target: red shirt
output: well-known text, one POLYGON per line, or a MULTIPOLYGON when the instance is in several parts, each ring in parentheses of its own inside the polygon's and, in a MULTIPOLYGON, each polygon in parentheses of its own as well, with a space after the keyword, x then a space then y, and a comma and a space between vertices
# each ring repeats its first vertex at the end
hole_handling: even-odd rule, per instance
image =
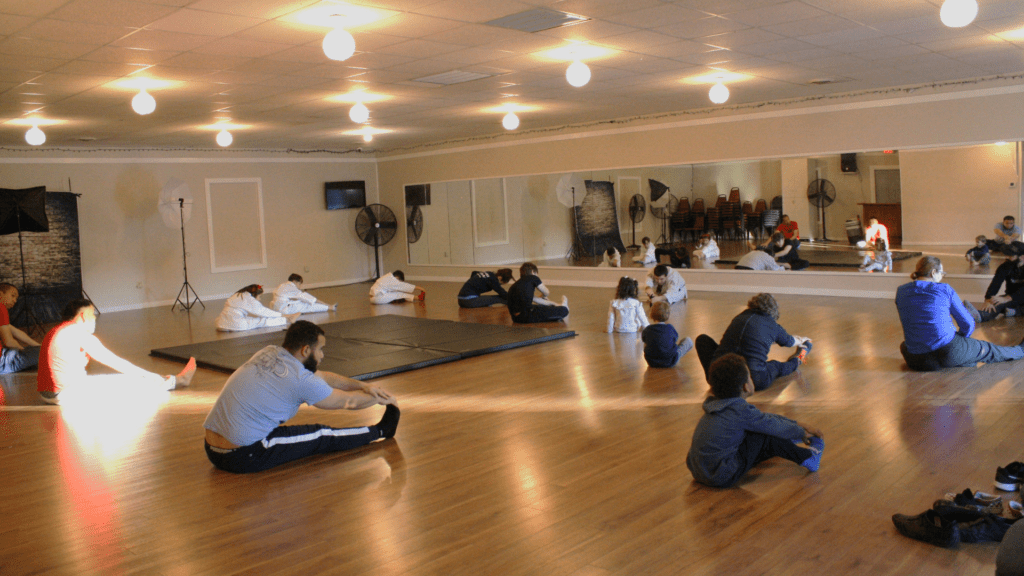
POLYGON ((84 351, 87 340, 96 336, 87 331, 84 324, 66 321, 53 328, 43 339, 39 355, 37 382, 37 391, 59 393, 71 379, 85 375, 85 367, 89 360, 89 355, 84 351))
POLYGON ((794 221, 791 220, 788 224, 782 223, 778 224, 776 228, 777 231, 782 233, 786 239, 793 239, 795 231, 798 233, 798 224, 794 221))
MULTIPOLYGON (((9 318, 9 314, 8 310, 6 306, 0 303, 0 327, 5 326, 10 324, 9 318)), ((0 340, 0 352, 4 349, 2 340, 0 340)))

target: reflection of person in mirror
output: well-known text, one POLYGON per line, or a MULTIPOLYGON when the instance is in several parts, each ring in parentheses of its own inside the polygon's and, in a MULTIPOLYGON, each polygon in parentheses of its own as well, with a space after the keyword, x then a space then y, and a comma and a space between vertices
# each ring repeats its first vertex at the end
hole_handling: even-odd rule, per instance
POLYGON ((55 327, 44 337, 39 354, 39 368, 37 378, 37 389, 43 402, 51 404, 60 404, 59 395, 68 386, 78 386, 89 378, 100 378, 105 376, 88 377, 85 368, 91 358, 154 389, 172 390, 177 386, 189 386, 196 369, 195 359, 190 359, 185 368, 175 376, 163 376, 144 370, 121 358, 106 348, 94 334, 96 326, 96 309, 89 300, 77 299, 69 302, 62 312, 62 322, 55 327))
POLYGON ((878 218, 869 218, 869 225, 865 232, 865 243, 869 245, 876 243, 879 238, 884 238, 887 246, 889 245, 889 240, 887 228, 876 219, 878 218))
POLYGON ((615 247, 610 247, 604 252, 603 262, 598 267, 614 267, 618 268, 621 267, 621 255, 615 247))
POLYGON ((306 456, 348 450, 395 436, 400 415, 395 398, 385 390, 330 372, 318 370, 326 340, 323 329, 308 321, 296 321, 288 330, 281 346, 268 346, 258 352, 229 377, 205 422, 205 447, 208 458, 217 468, 234 473, 259 472, 306 456), (324 425, 282 425, 295 416, 302 403, 326 410, 359 410, 378 405, 386 406, 383 416, 376 425, 348 428, 336 428, 324 425))
POLYGON ((284 314, 263 306, 257 298, 263 293, 262 285, 252 284, 244 287, 227 299, 221 312, 215 321, 216 329, 222 331, 244 331, 264 327, 283 326, 295 321, 300 313, 284 314))
POLYGON ((990 249, 987 243, 987 238, 983 234, 976 237, 976 246, 966 251, 965 258, 971 266, 988 266, 991 260, 990 249))
MULTIPOLYGON (((795 221, 791 221, 788 215, 784 214, 781 217, 781 222, 776 226, 776 231, 783 233, 786 239, 800 241, 800 235, 798 225, 795 221)), ((797 247, 799 247, 799 242, 797 242, 797 247)))
POLYGON ((508 308, 514 323, 534 323, 551 322, 565 318, 569 315, 568 300, 564 295, 560 305, 548 299, 550 292, 538 275, 539 271, 536 265, 530 262, 526 262, 520 266, 520 277, 508 290, 508 308), (538 291, 542 296, 535 296, 538 291))
POLYGON ((495 272, 483 271, 472 271, 470 278, 465 282, 457 296, 458 303, 460 308, 477 308, 486 307, 498 304, 507 305, 508 294, 503 285, 512 281, 512 270, 507 268, 502 268, 495 272), (485 294, 493 291, 495 295, 485 294))
POLYGON ((370 302, 374 304, 385 304, 402 301, 414 301, 418 292, 420 301, 424 299, 425 291, 420 287, 412 284, 406 283, 404 274, 400 269, 393 272, 383 275, 372 285, 369 292, 370 302))
POLYGON ((40 344, 23 331, 11 325, 9 317, 9 309, 13 307, 18 300, 19 292, 14 285, 7 283, 0 283, 0 374, 4 374, 16 372, 36 366, 38 362, 40 344))
POLYGON ((291 274, 286 282, 280 285, 274 290, 271 307, 275 310, 284 314, 325 312, 338 309, 336 304, 329 305, 307 292, 302 291, 303 277, 298 274, 291 274))
POLYGON ((655 252, 656 259, 659 263, 662 255, 668 255, 673 268, 691 268, 691 261, 689 252, 683 244, 676 244, 669 248, 657 248, 655 252))
POLYGON ((648 272, 645 287, 645 292, 650 302, 666 302, 670 305, 687 299, 688 295, 685 281, 675 269, 660 263, 648 272))
POLYGON ((1015 225, 1015 218, 1011 215, 1006 215, 1001 223, 997 223, 994 228, 995 238, 986 242, 991 251, 999 251, 1004 254, 1010 255, 1012 248, 1019 245, 1024 248, 1024 245, 1020 242, 1021 234, 1021 228, 1015 225))
POLYGON ((717 261, 720 257, 720 248, 710 234, 705 233, 701 237, 697 248, 693 253, 694 258, 709 264, 717 261))
POLYGON ((641 254, 633 259, 634 262, 638 264, 645 265, 653 264, 657 263, 657 257, 655 253, 656 249, 656 245, 651 241, 649 237, 643 237, 641 249, 642 250, 641 254))
POLYGON ((866 254, 859 269, 862 272, 872 272, 879 271, 886 273, 890 271, 892 267, 892 254, 888 247, 886 239, 880 237, 875 242, 873 246, 873 251, 866 254))

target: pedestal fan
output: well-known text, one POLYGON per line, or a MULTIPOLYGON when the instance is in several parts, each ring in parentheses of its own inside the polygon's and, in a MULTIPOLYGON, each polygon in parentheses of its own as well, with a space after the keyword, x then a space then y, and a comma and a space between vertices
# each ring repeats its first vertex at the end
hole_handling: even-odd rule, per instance
POLYGON ((407 234, 407 240, 410 244, 415 243, 421 238, 423 227, 423 216, 421 207, 417 205, 406 205, 407 234))
POLYGON ((826 227, 825 208, 833 203, 836 198, 836 191, 835 187, 830 181, 823 179, 816 179, 809 184, 807 194, 809 202, 818 207, 821 221, 821 241, 827 242, 832 241, 827 236, 826 227))
POLYGON ((355 231, 360 240, 366 245, 374 247, 374 253, 376 269, 376 279, 381 278, 379 248, 392 240, 396 234, 398 223, 393 211, 388 207, 381 204, 370 204, 360 210, 356 217, 355 224, 355 231))
POLYGON ((183 268, 184 282, 172 307, 172 311, 179 304, 183 310, 189 311, 198 302, 205 310, 205 305, 200 299, 188 280, 187 267, 187 251, 184 225, 190 220, 193 200, 188 184, 176 178, 171 178, 164 186, 159 197, 158 210, 165 225, 170 228, 176 228, 180 227, 182 240, 183 268))
POLYGON ((630 250, 634 250, 639 248, 635 241, 635 235, 636 225, 644 220, 646 212, 646 202, 644 198, 641 194, 636 194, 629 200, 628 212, 632 225, 632 244, 626 248, 630 250))

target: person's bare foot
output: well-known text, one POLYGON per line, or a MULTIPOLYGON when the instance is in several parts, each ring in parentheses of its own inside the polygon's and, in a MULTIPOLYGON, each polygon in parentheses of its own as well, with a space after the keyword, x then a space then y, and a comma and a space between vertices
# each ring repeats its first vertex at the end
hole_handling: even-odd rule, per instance
POLYGON ((568 297, 563 295, 561 306, 566 307, 568 307, 568 297))
POLYGON ((338 310, 337 309, 337 303, 334 303, 329 306, 329 310, 334 311, 338 310))
POLYGON ((294 314, 283 315, 286 319, 289 325, 293 323, 300 317, 301 313, 296 313, 294 314))
POLYGON ((182 386, 189 386, 197 368, 196 361, 192 356, 182 371, 177 374, 174 378, 177 385, 182 386))

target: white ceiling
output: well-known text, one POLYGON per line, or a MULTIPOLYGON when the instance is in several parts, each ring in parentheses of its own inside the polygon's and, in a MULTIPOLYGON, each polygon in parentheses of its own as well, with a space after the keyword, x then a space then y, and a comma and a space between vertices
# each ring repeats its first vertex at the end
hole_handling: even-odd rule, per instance
POLYGON ((727 71, 745 76, 729 82, 730 105, 968 79, 1024 72, 1024 1, 982 0, 976 22, 962 29, 949 29, 939 22, 940 0, 387 0, 358 0, 350 3, 382 10, 383 19, 351 28, 358 53, 344 63, 328 60, 320 46, 328 27, 302 23, 304 11, 328 3, 315 0, 0 0, 0 146, 23 146, 27 118, 39 119, 49 146, 214 148, 215 122, 232 121, 236 148, 352 149, 358 146, 390 150, 501 133, 502 104, 521 105, 519 131, 710 107, 707 94, 712 82, 688 83, 689 78, 727 71), (539 7, 590 17, 590 21, 530 34, 483 24, 488 21, 539 7), (607 49, 605 56, 586 58, 593 78, 584 88, 572 88, 563 77, 569 61, 550 58, 543 53, 576 42, 607 49), (349 103, 335 98, 355 89, 389 97, 369 104, 372 128, 393 131, 377 135, 371 145, 343 132, 362 128, 348 119, 349 103), (122 84, 138 77, 166 81, 166 87, 151 90, 158 103, 154 114, 140 117, 129 108, 135 90, 122 84), (455 70, 495 74, 489 78, 448 86, 428 85, 414 79, 455 70), (836 81, 819 87, 808 82, 825 77, 836 81))

